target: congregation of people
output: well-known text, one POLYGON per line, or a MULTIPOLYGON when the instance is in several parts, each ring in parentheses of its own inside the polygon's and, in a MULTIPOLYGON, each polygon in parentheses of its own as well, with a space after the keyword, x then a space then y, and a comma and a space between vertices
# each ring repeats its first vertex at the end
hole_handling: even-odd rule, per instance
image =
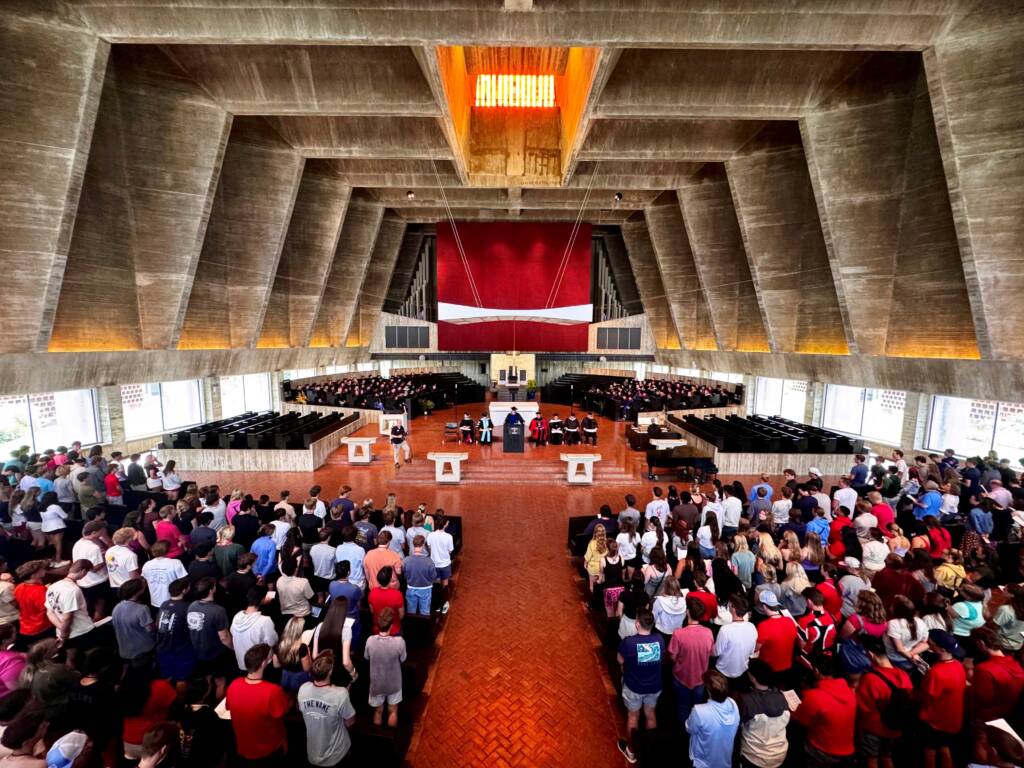
POLYGON ((606 505, 586 524, 583 563, 592 607, 606 626, 605 646, 621 672, 621 698, 627 714, 627 737, 617 744, 628 763, 670 755, 687 743, 689 760, 698 768, 809 766, 1020 766, 1024 757, 1023 731, 1024 648, 1024 489, 1008 461, 977 457, 961 461, 950 451, 907 459, 897 450, 889 458, 857 456, 849 473, 830 486, 815 467, 802 478, 789 469, 781 480, 764 475, 748 491, 739 481, 685 489, 655 487, 646 501, 628 495, 620 512, 606 505))
POLYGON ((431 389, 425 375, 395 375, 388 378, 374 376, 344 377, 327 381, 309 382, 295 388, 286 390, 286 399, 301 404, 386 410, 400 409, 407 399, 416 397, 431 389))
POLYGON ((730 392, 721 385, 712 386, 674 379, 629 379, 591 387, 587 393, 590 398, 599 397, 614 401, 620 406, 627 420, 639 412, 716 407, 742 402, 742 392, 730 392))
POLYGON ((0 566, 0 768, 47 766, 316 766, 355 765, 352 728, 358 717, 384 734, 401 726, 407 631, 446 613, 455 546, 445 511, 399 507, 392 493, 381 506, 369 498, 357 503, 347 485, 331 500, 315 486, 297 506, 283 490, 278 500, 184 482, 162 507, 149 492, 136 510, 117 506, 131 489, 147 489, 146 472, 160 474, 166 487, 174 463, 131 457, 122 464, 92 448, 84 461, 75 447, 36 455, 17 455, 5 464, 0 503, 0 550, 9 556, 0 566), (62 534, 72 526, 82 531, 76 541, 62 534), (124 521, 108 521, 118 509, 124 521))

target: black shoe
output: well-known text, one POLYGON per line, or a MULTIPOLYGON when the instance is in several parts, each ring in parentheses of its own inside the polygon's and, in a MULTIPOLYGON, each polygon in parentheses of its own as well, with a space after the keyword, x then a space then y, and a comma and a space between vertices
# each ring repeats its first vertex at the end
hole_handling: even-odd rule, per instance
POLYGON ((628 763, 633 764, 637 763, 637 759, 625 739, 618 739, 617 744, 618 749, 623 755, 628 763))

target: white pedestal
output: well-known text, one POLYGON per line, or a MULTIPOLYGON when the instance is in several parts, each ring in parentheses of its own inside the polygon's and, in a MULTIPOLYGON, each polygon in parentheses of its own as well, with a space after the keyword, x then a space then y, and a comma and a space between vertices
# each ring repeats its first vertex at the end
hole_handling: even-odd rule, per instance
POLYGON ((663 439, 653 438, 649 440, 651 447, 659 450, 666 449, 673 449, 687 444, 686 440, 682 439, 663 439))
POLYGON ((603 458, 600 454, 570 454, 562 453, 559 458, 567 463, 567 483, 575 485, 589 485, 593 483, 593 464, 603 458))
POLYGON ((406 413, 396 414, 388 414, 381 412, 379 422, 381 435, 390 435, 391 428, 396 424, 401 424, 408 433, 409 429, 408 419, 406 413))
POLYGON ((341 439, 341 443, 347 447, 347 456, 349 464, 362 465, 367 465, 371 464, 373 458, 372 449, 378 437, 345 437, 341 439))
POLYGON ((435 462, 435 481, 439 484, 458 484, 461 480, 461 463, 468 459, 468 453, 464 452, 459 453, 453 452, 429 452, 427 458, 435 462), (451 468, 446 472, 446 466, 451 468))
POLYGON ((489 405, 489 414, 494 426, 494 436, 499 436, 503 434, 503 426, 505 419, 512 407, 516 407, 519 413, 523 418, 528 431, 530 421, 536 416, 540 406, 534 401, 517 402, 503 401, 492 401, 489 405))

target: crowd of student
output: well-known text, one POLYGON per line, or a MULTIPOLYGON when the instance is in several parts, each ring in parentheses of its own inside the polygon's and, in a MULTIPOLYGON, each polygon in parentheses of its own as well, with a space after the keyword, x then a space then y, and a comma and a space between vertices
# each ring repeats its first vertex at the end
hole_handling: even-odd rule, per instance
POLYGON ((1020 543, 1024 521, 1024 490, 1008 462, 975 458, 961 464, 952 454, 920 456, 909 467, 899 451, 873 471, 862 456, 828 495, 816 468, 801 482, 791 470, 777 487, 766 474, 747 492, 740 483, 716 483, 710 492, 655 488, 645 507, 627 495, 625 509, 616 514, 606 505, 587 526, 589 541, 583 560, 594 607, 607 617, 609 649, 616 648, 629 738, 618 743, 629 764, 657 749, 659 735, 688 736, 690 761, 699 768, 727 768, 734 765, 776 768, 787 762, 812 766, 863 765, 1023 765, 1024 742, 1008 731, 1022 726, 1024 591, 1020 543))
POLYGON ((304 404, 389 410, 402 406, 405 400, 415 397, 431 389, 427 375, 397 375, 387 378, 375 375, 362 377, 344 377, 333 380, 307 383, 297 388, 287 389, 285 395, 288 400, 304 404))
POLYGON ((742 402, 742 387, 738 387, 738 392, 730 392, 720 385, 712 386, 702 385, 681 380, 643 379, 626 379, 620 382, 592 386, 587 393, 591 398, 600 397, 614 401, 622 408, 624 416, 647 411, 716 407, 742 402))
POLYGON ((112 509, 113 485, 106 485, 102 503, 59 506, 65 520, 85 516, 81 537, 75 541, 36 540, 24 498, 49 480, 51 454, 21 458, 4 471, 17 483, 0 504, 3 537, 30 543, 37 558, 0 572, 0 766, 217 766, 223 764, 257 766, 350 764, 352 741, 349 731, 359 707, 383 730, 398 725, 406 647, 402 623, 447 612, 454 543, 444 511, 402 510, 392 493, 380 509, 369 498, 356 505, 347 486, 330 502, 316 486, 298 509, 282 491, 280 501, 186 484, 178 500, 158 508, 151 495, 114 530, 104 518, 112 509), (353 683, 363 676, 358 700, 353 701, 353 683))

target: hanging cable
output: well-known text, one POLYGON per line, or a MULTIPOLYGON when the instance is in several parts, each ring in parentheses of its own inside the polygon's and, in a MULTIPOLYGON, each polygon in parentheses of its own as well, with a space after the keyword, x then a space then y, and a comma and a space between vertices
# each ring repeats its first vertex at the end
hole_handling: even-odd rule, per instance
POLYGON ((552 308, 556 299, 571 257, 572 248, 581 226, 584 212, 589 201, 592 189, 595 182, 600 161, 596 161, 591 177, 575 220, 550 292, 544 308, 552 308))
POLYGON ((436 180, 441 193, 442 202, 451 226, 459 258, 466 273, 473 300, 477 307, 484 307, 465 252, 454 216, 446 195, 444 187, 437 169, 436 163, 432 157, 431 162, 436 180))

